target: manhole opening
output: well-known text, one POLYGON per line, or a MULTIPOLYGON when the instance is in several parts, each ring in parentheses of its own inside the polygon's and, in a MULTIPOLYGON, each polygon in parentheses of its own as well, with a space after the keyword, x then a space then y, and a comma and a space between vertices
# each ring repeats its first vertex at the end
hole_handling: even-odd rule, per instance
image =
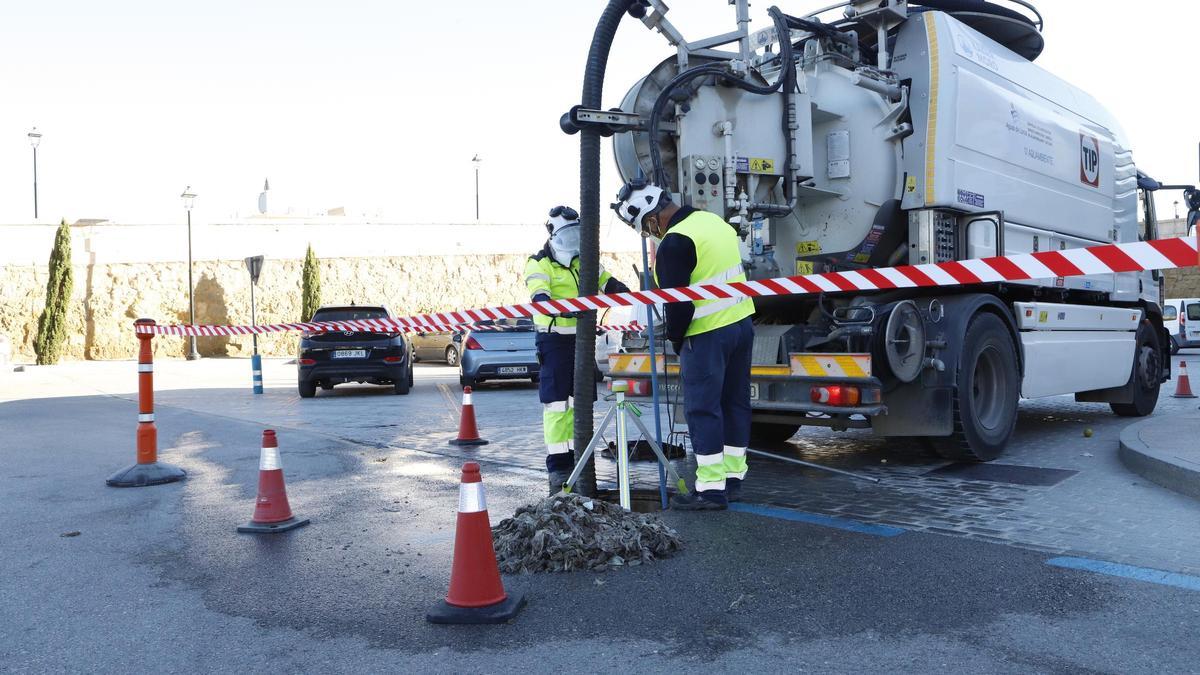
MULTIPOLYGON (((662 511, 659 491, 655 489, 631 489, 630 493, 631 503, 631 511, 639 513, 649 513, 662 511)), ((599 488, 595 498, 615 504, 619 503, 619 492, 615 489, 599 488)))

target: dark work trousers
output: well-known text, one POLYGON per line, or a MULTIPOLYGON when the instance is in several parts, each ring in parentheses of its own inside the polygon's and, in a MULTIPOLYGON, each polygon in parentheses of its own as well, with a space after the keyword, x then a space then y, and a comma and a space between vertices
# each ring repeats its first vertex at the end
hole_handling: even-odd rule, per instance
POLYGON ((540 368, 539 375, 539 399, 543 405, 543 423, 547 452, 546 463, 548 472, 570 472, 574 466, 573 443, 573 408, 575 336, 555 333, 539 333, 535 339, 540 368))
POLYGON ((692 445, 698 464, 696 488, 699 497, 725 503, 726 478, 740 480, 745 476, 745 451, 749 441, 751 417, 750 394, 750 373, 752 357, 753 329, 752 319, 748 317, 736 323, 686 338, 680 357, 681 372, 684 391, 684 410, 692 445))

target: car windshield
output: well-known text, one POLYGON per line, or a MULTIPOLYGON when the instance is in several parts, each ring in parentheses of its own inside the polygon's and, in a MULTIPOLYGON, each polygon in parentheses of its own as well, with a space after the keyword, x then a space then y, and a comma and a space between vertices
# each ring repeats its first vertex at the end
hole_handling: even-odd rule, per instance
POLYGON ((319 309, 315 312, 312 320, 316 322, 329 321, 342 321, 387 318, 387 312, 383 308, 373 307, 349 307, 345 308, 337 308, 319 309))

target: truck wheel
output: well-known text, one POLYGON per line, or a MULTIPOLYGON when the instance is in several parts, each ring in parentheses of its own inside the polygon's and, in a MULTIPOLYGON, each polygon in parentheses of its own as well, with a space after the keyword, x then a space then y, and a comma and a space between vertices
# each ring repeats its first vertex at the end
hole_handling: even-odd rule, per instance
POLYGON ((1110 403, 1110 407, 1116 415, 1124 417, 1142 417, 1152 413, 1157 404, 1162 378, 1160 354, 1156 337, 1144 322, 1139 328, 1137 334, 1137 343, 1130 381, 1136 382, 1134 398, 1131 403, 1110 403))
POLYGON ((956 393, 953 399, 954 432, 948 437, 931 439, 935 452, 945 459, 973 461, 990 461, 1001 455, 1015 427, 1019 394, 1019 379, 1015 346, 1005 323, 994 314, 982 313, 972 319, 966 332, 958 369, 956 393))
POLYGON ((298 383, 299 394, 301 398, 310 398, 315 397, 317 388, 316 381, 302 381, 298 383))
POLYGON ((792 424, 757 422, 751 422, 750 443, 757 445, 778 445, 784 443, 795 435, 801 426, 800 424, 792 424))

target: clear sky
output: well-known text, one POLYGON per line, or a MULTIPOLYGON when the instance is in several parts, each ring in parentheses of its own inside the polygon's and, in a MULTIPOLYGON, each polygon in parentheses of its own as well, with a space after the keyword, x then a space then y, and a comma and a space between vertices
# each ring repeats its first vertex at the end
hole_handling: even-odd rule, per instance
MULTIPOLYGON (((32 219, 31 152, 26 134, 34 124, 45 134, 39 153, 39 206, 43 220, 102 217, 125 222, 168 222, 183 218, 178 196, 189 183, 198 194, 195 217, 214 221, 252 213, 264 176, 288 205, 317 210, 341 205, 396 221, 463 222, 474 218, 473 154, 482 156, 482 217, 487 222, 535 222, 551 204, 578 200, 578 139, 558 131, 559 114, 579 101, 582 68, 602 0, 545 2, 482 0, 415 2, 411 0, 209 0, 189 4, 159 0, 7 0, 0 4, 0 223, 28 222, 32 219)), ((1200 100, 1194 84, 1200 4, 1178 0, 1034 0, 1046 17, 1047 50, 1038 63, 1093 94, 1113 111, 1131 137, 1138 166, 1163 181, 1197 182, 1200 100)), ((627 18, 617 35, 605 91, 605 107, 616 106, 629 86, 671 51, 663 38, 627 18)), ((691 39, 733 29, 732 10, 725 0, 674 0, 669 18, 691 39)), ((777 0, 783 9, 795 15, 828 4, 829 0, 777 0)), ((603 198, 617 190, 616 175, 605 142, 603 198)), ((755 28, 764 25, 767 2, 754 2, 755 28)))

